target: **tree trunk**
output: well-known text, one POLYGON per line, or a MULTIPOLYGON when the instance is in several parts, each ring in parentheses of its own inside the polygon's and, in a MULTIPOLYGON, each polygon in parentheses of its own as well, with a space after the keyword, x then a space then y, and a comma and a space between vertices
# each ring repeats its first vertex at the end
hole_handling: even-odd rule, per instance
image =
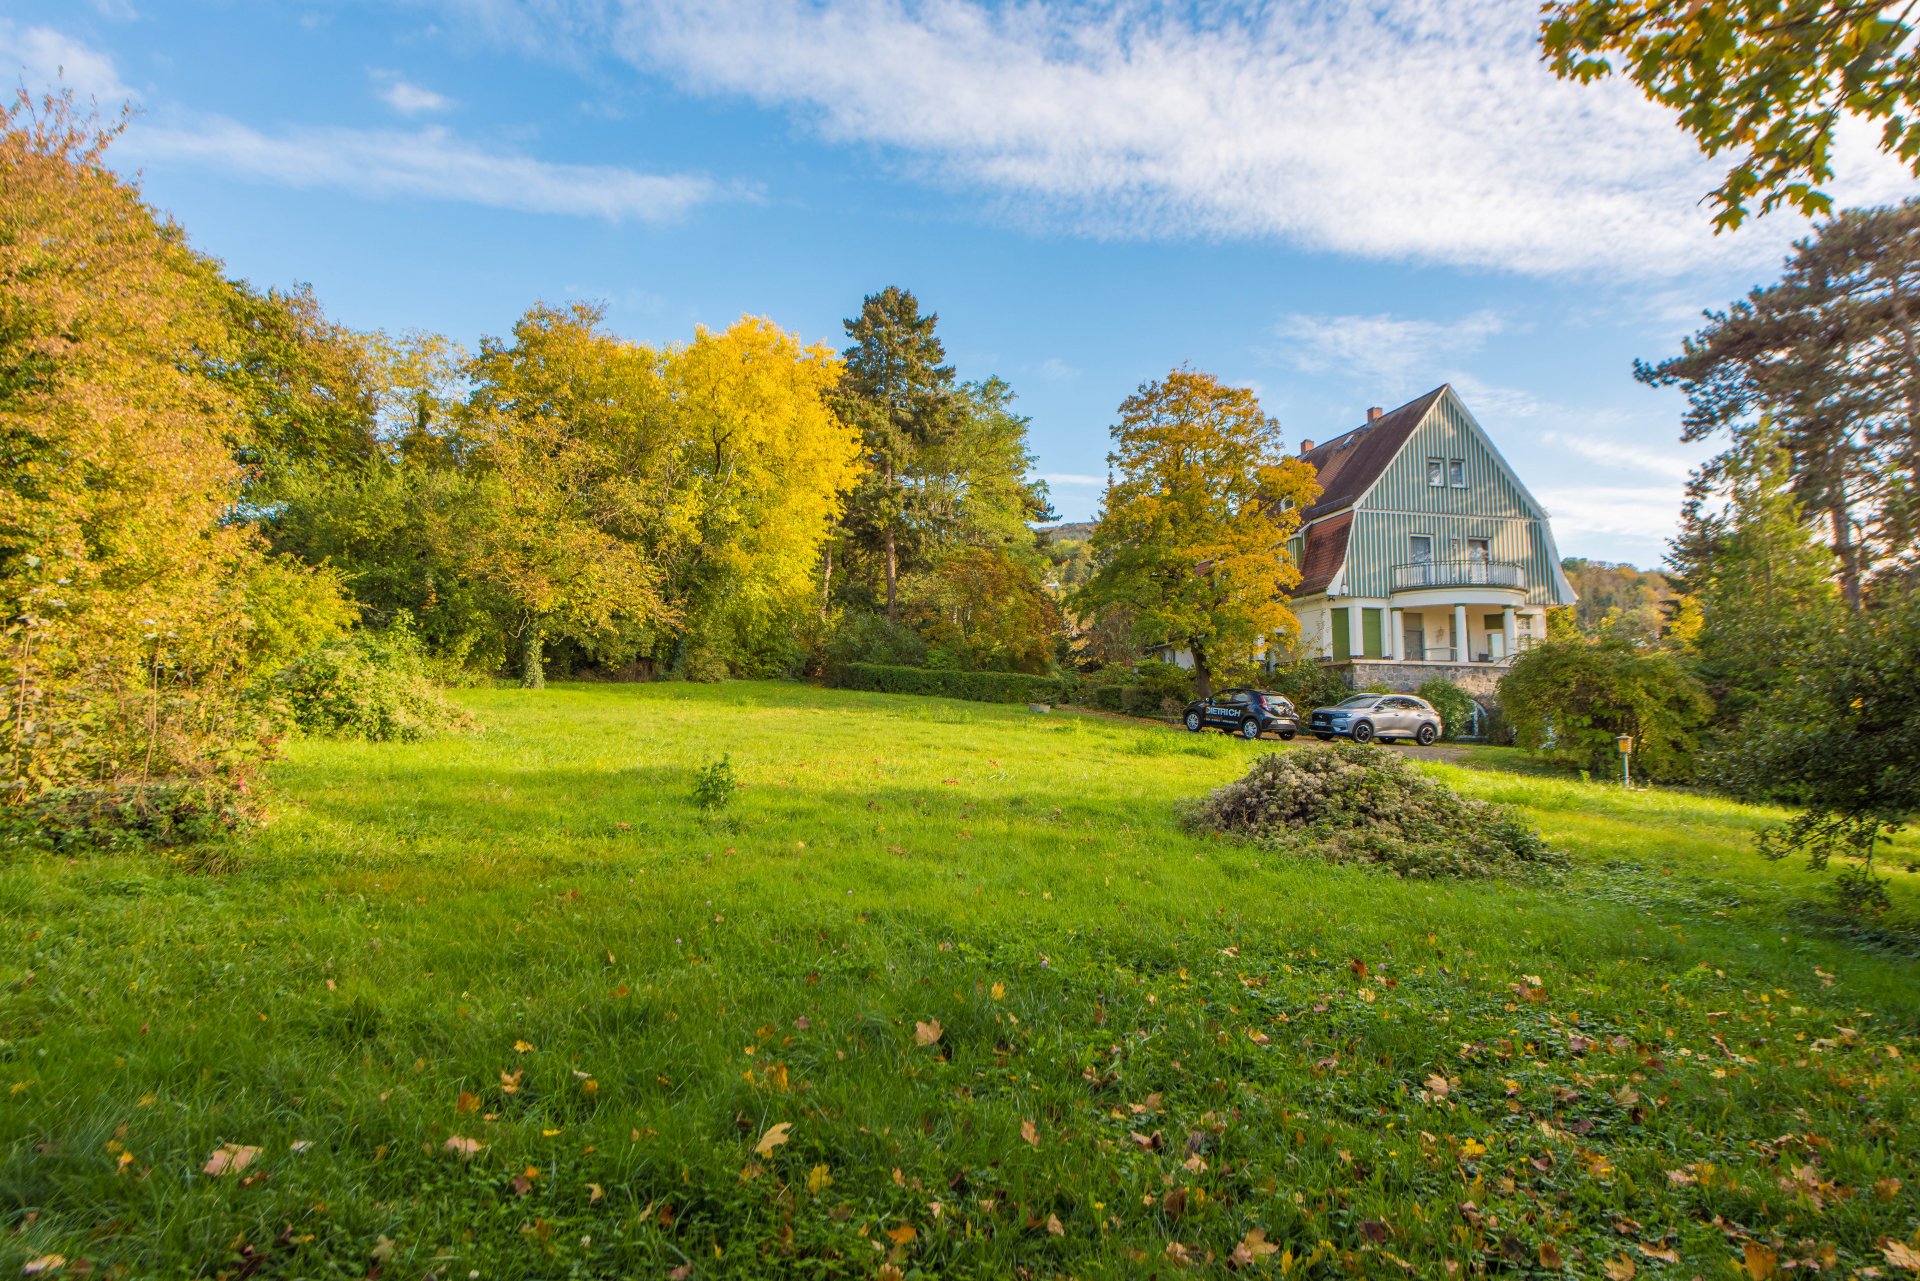
POLYGON ((885 574, 886 596, 886 616, 889 622, 897 622, 897 574, 898 568, 895 530, 889 524, 885 537, 885 574))
POLYGON ((1847 510, 1843 484, 1839 494, 1829 512, 1843 595, 1849 608, 1858 612, 1862 607, 1863 595, 1858 548, 1853 539, 1850 517, 1847 510))
POLYGON ((1211 675, 1204 643, 1197 639, 1189 639, 1188 647, 1193 659, 1197 697, 1202 698, 1210 697, 1213 692, 1211 675))
POLYGON ((820 620, 826 623, 830 614, 830 587, 833 570, 833 554, 832 545, 830 541, 823 546, 823 562, 821 580, 820 620))
POLYGON ((523 653, 520 680, 521 687, 529 689, 543 689, 545 685, 543 661, 543 649, 544 635, 542 629, 530 628, 523 653))

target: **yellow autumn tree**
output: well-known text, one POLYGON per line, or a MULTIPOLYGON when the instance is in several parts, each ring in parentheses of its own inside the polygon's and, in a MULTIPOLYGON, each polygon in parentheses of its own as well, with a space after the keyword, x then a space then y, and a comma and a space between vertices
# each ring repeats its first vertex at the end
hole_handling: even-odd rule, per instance
POLYGON ((1075 596, 1076 609, 1089 616, 1117 607, 1132 618, 1137 643, 1177 645, 1191 654, 1200 693, 1208 695, 1215 670, 1252 659, 1262 644, 1298 631, 1284 594, 1301 577, 1286 548, 1303 508, 1320 493, 1311 467, 1283 452, 1278 423, 1263 412, 1251 390, 1227 386, 1211 375, 1181 368, 1142 386, 1119 407, 1108 462, 1114 473, 1092 541, 1097 570, 1075 596))
POLYGON ((697 535, 668 549, 669 595, 682 603, 681 667, 694 676, 761 666, 809 604, 822 549, 862 468, 859 433, 835 413, 830 402, 842 372, 838 355, 825 345, 808 345, 763 318, 746 317, 718 333, 701 328, 692 342, 671 352, 665 360, 687 488, 696 490, 697 535))
POLYGON ((0 569, 0 688, 0 808, 39 807, 47 824, 64 815, 76 829, 115 814, 159 829, 228 813, 255 723, 239 694, 256 669, 291 656, 273 651, 337 630, 347 615, 329 578, 266 557, 257 535, 227 519, 241 490, 233 446, 250 436, 245 410, 213 373, 235 349, 219 267, 189 250, 179 229, 160 220, 104 161, 116 129, 76 113, 69 94, 33 99, 23 93, 0 113, 0 569), (307 620, 290 631, 256 628, 261 607, 307 620))

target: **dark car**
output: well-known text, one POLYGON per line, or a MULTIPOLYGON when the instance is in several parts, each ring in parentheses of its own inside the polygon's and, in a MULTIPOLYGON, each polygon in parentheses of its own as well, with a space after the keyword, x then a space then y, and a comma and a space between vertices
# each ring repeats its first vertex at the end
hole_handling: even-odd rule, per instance
POLYGON ((1323 741, 1339 736, 1349 737, 1358 744, 1374 740, 1409 739, 1423 746, 1432 744, 1442 733, 1444 726, 1436 710, 1427 702, 1417 697, 1401 694, 1362 694, 1348 698, 1333 706, 1315 709, 1310 715, 1308 729, 1323 741))
POLYGON ((1209 726, 1238 734, 1249 740, 1258 739, 1263 733, 1272 732, 1284 740, 1291 740, 1299 730, 1296 708, 1285 696, 1275 693, 1245 688, 1229 688, 1188 704, 1183 719, 1188 730, 1196 733, 1209 726))

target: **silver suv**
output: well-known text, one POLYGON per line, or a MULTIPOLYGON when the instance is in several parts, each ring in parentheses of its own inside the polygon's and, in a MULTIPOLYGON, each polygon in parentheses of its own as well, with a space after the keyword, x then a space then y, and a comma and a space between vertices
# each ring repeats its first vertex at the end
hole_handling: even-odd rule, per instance
POLYGON ((1436 710, 1425 701, 1415 696, 1400 694, 1362 694, 1348 698, 1333 706, 1314 709, 1309 719, 1308 730, 1324 742, 1338 736, 1350 737, 1356 743, 1366 743, 1374 740, 1409 739, 1423 746, 1431 745, 1443 732, 1444 726, 1436 710))

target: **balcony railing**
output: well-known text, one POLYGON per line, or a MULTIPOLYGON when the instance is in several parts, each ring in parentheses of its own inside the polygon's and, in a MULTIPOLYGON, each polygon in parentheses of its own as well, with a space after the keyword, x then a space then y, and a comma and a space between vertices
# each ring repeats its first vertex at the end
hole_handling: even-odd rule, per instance
POLYGON ((1395 591, 1436 587, 1483 586, 1522 589, 1527 587, 1525 567, 1517 563, 1471 559, 1426 561, 1396 566, 1393 570, 1393 587, 1395 591))

